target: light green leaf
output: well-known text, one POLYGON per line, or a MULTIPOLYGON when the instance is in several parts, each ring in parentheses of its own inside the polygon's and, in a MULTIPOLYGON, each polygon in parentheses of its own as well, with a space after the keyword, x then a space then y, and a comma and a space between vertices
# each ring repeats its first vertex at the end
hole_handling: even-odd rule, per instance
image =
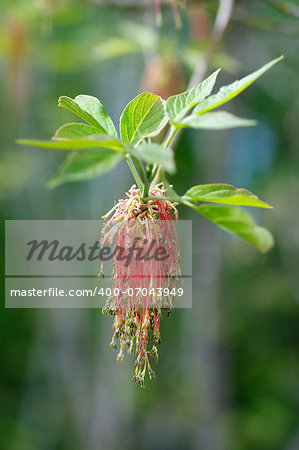
POLYGON ((253 194, 249 191, 245 189, 240 189, 228 184, 205 184, 201 185, 198 185, 191 188, 186 192, 183 198, 194 203, 202 202, 221 203, 231 205, 246 206, 268 208, 272 208, 270 205, 260 200, 257 196, 253 194))
POLYGON ((182 127, 199 129, 216 130, 226 129, 238 127, 254 126, 257 122, 253 120, 244 119, 233 115, 227 112, 221 111, 215 112, 207 113, 203 115, 192 114, 184 119, 180 124, 177 124, 177 126, 182 127))
POLYGON ((148 163, 154 164, 156 163, 162 166, 167 172, 171 173, 175 173, 175 164, 173 151, 169 148, 165 148, 158 144, 152 143, 146 144, 148 143, 142 143, 137 147, 128 151, 132 154, 132 155, 148 163))
POLYGON ((62 126, 55 132, 55 134, 52 139, 58 140, 63 139, 69 139, 80 138, 89 136, 99 134, 101 133, 99 129, 83 123, 70 123, 62 126))
POLYGON ((158 96, 147 92, 139 95, 132 100, 125 108, 120 119, 120 132, 123 142, 134 145, 146 137, 157 135, 162 129, 167 124, 168 120, 165 114, 164 101, 158 96))
POLYGON ((119 37, 109 40, 105 40, 98 45, 92 52, 93 57, 97 60, 102 61, 122 56, 126 56, 130 54, 139 53, 141 52, 140 44, 133 42, 128 39, 119 37))
POLYGON ((232 99, 245 89, 274 65, 284 57, 282 56, 265 65, 260 69, 245 77, 240 80, 237 80, 233 83, 229 85, 222 87, 216 94, 209 97, 198 105, 193 112, 197 114, 202 114, 218 107, 232 99))
POLYGON ((69 155, 59 168, 57 175, 50 180, 47 184, 47 187, 52 188, 64 183, 72 181, 87 180, 108 172, 114 168, 122 158, 121 154, 106 150, 101 151, 92 151, 83 153, 81 152, 74 152, 69 155))
POLYGON ((109 134, 116 137, 117 135, 114 125, 111 119, 105 110, 101 102, 95 97, 87 95, 78 95, 74 99, 64 96, 59 97, 58 105, 67 109, 75 114, 92 126, 100 130, 101 133, 109 134))
POLYGON ((98 134, 98 135, 87 136, 84 138, 69 139, 51 140, 42 140, 20 139, 16 141, 19 144, 39 147, 44 148, 48 148, 64 150, 80 150, 96 148, 104 148, 111 149, 116 151, 120 151, 124 148, 122 143, 116 138, 112 136, 98 134))
POLYGON ((243 210, 235 207, 210 205, 202 205, 200 206, 193 206, 194 209, 206 218, 214 223, 221 228, 240 237, 256 247, 262 252, 268 251, 274 244, 272 235, 269 231, 262 227, 257 226, 251 217, 243 210))
POLYGON ((211 92, 213 88, 216 81, 217 76, 220 70, 220 69, 217 70, 205 80, 189 90, 177 95, 168 98, 166 102, 166 112, 171 122, 179 122, 182 117, 192 108, 207 97, 211 92))

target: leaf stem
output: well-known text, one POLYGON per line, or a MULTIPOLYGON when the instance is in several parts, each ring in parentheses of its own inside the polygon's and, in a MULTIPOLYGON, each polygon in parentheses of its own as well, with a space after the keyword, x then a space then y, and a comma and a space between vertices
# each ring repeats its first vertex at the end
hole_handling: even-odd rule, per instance
MULTIPOLYGON (((180 129, 174 126, 172 124, 171 127, 163 143, 162 144, 163 147, 168 148, 170 145, 172 140, 178 131, 180 129)), ((152 182, 151 184, 153 185, 157 183, 160 175, 161 175, 161 166, 157 163, 155 163, 152 170, 152 174, 151 176, 152 182)))
POLYGON ((147 179, 145 170, 143 165, 139 159, 137 157, 133 156, 132 158, 137 167, 138 167, 139 171, 140 177, 143 183, 145 184, 147 183, 147 179))
POLYGON ((172 140, 178 131, 179 128, 175 126, 171 125, 171 127, 168 134, 167 135, 163 143, 161 144, 165 147, 168 148, 172 140))
POLYGON ((130 169, 135 180, 143 196, 143 194, 145 185, 144 184, 141 179, 139 174, 136 168, 133 160, 130 154, 128 153, 124 156, 130 169))

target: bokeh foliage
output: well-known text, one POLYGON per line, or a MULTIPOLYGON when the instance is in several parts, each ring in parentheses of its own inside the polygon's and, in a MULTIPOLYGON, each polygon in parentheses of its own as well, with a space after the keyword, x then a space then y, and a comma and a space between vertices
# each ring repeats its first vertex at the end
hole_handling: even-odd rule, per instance
MULTIPOLYGON (((185 130, 177 145, 176 158, 178 173, 171 178, 181 194, 193 184, 227 182, 250 189, 274 206, 274 211, 257 211, 257 219, 274 233, 276 244, 269 254, 262 256, 244 243, 216 231, 200 217, 193 219, 194 267, 193 310, 174 311, 170 320, 163 322, 158 379, 141 391, 130 385, 128 374, 132 360, 119 365, 108 348, 111 323, 96 311, 1 310, 1 399, 0 432, 1 448, 22 450, 35 448, 56 449, 181 449, 292 450, 298 448, 299 380, 298 345, 299 338, 298 231, 298 99, 298 20, 293 13, 282 11, 279 5, 296 2, 239 1, 224 39, 210 62, 210 71, 222 65, 221 84, 226 84, 283 53, 285 61, 232 105, 233 114, 260 120, 257 128, 217 132, 185 130)), ((113 172, 93 181, 72 183, 49 191, 43 187, 63 157, 59 152, 17 148, 14 142, 17 137, 28 136, 43 138, 69 119, 68 112, 57 109, 57 98, 63 94, 73 97, 80 93, 98 96, 115 120, 130 99, 146 88, 165 97, 183 90, 198 59, 203 54, 218 2, 190 2, 187 11, 182 10, 183 29, 175 29, 171 8, 163 8, 164 24, 156 28, 152 7, 118 6, 118 2, 22 1, 11 2, 4 0, 1 5, 0 68, 1 118, 0 189, 2 219, 99 219, 133 182, 125 166, 121 165, 113 172)), ((191 218, 190 212, 181 207, 181 218, 191 218)))

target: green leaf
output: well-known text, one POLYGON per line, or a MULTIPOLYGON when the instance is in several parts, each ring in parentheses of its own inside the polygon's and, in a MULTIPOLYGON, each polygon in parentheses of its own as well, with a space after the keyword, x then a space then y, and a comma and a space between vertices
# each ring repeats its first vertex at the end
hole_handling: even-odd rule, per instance
POLYGON ((192 108, 207 97, 211 92, 214 86, 218 74, 221 69, 219 69, 216 71, 205 80, 189 90, 177 95, 168 98, 166 102, 166 112, 171 122, 177 122, 192 108))
POLYGON ((158 144, 152 143, 142 143, 137 147, 128 151, 132 154, 132 155, 148 163, 152 163, 152 164, 156 163, 162 166, 167 172, 171 173, 175 173, 175 164, 173 151, 169 148, 166 148, 158 144))
POLYGON ((91 179, 97 176, 108 172, 114 168, 122 158, 121 154, 106 150, 101 151, 92 151, 84 153, 80 152, 74 152, 69 155, 59 168, 57 175, 50 180, 47 184, 47 187, 52 188, 67 182, 91 179))
POLYGON ((202 114, 218 107, 232 99, 245 89, 274 65, 284 57, 282 56, 265 65, 260 69, 245 77, 240 80, 237 80, 233 83, 229 85, 222 87, 216 94, 209 97, 203 101, 195 108, 194 113, 198 114, 202 114))
POLYGON ((197 129, 218 130, 239 127, 254 126, 257 122, 253 120, 244 119, 233 115, 227 112, 221 111, 215 112, 207 113, 203 115, 192 114, 184 119, 180 124, 177 124, 177 126, 182 127, 193 128, 197 129))
POLYGON ((78 95, 74 99, 64 96, 59 97, 58 105, 67 109, 75 114, 92 126, 100 130, 101 133, 109 134, 116 137, 117 135, 114 125, 111 119, 105 110, 101 102, 95 97, 87 95, 78 95))
POLYGON ((141 52, 140 43, 130 41, 130 40, 122 37, 119 37, 108 40, 105 40, 95 47, 92 53, 94 57, 97 61, 104 61, 110 59, 128 55, 141 52))
POLYGON ((70 123, 62 126, 55 132, 55 134, 52 139, 58 140, 61 139, 69 139, 80 138, 89 136, 99 134, 101 133, 99 129, 83 123, 70 123))
POLYGON ((164 101, 158 96, 147 92, 139 95, 132 100, 125 108, 120 119, 120 132, 123 142, 134 145, 146 137, 157 135, 164 127, 167 124, 168 120, 165 114, 164 101))
POLYGON ((20 139, 16 140, 17 144, 33 146, 44 148, 48 148, 64 150, 80 150, 96 148, 106 148, 111 149, 116 151, 120 151, 124 148, 122 143, 116 138, 112 136, 97 134, 99 135, 94 135, 83 138, 70 139, 48 140, 42 140, 20 139))
POLYGON ((240 237, 256 247, 262 252, 268 251, 274 244, 272 235, 269 231, 262 227, 257 226, 251 217, 243 210, 235 207, 210 205, 202 205, 200 206, 192 206, 195 210, 206 218, 214 223, 221 228, 240 237))
POLYGON ((272 208, 270 205, 260 200, 257 196, 253 194, 249 191, 245 189, 240 189, 228 184, 205 184, 201 185, 198 185, 191 188, 186 192, 183 198, 194 203, 203 202, 219 203, 231 205, 246 206, 268 208, 272 208))

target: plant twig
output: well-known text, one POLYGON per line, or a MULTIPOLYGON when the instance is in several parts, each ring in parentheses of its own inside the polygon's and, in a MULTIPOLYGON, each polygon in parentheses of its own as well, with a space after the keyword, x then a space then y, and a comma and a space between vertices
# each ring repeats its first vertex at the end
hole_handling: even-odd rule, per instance
MULTIPOLYGON (((171 126, 168 134, 167 134, 165 139, 162 145, 166 148, 168 148, 173 140, 179 129, 174 126, 171 126)), ((155 164, 152 171, 152 183, 150 184, 155 185, 159 180, 159 179, 161 172, 161 166, 158 165, 160 164, 155 163, 155 164)))
POLYGON ((202 81, 208 68, 211 58, 218 46, 222 39, 230 21, 232 15, 234 4, 234 0, 219 0, 219 4, 213 28, 211 32, 210 37, 209 44, 204 54, 201 59, 198 63, 191 77, 189 84, 188 89, 192 88, 195 85, 202 81))
POLYGON ((125 158, 136 182, 141 192, 141 194, 144 190, 144 184, 141 179, 130 154, 128 152, 125 156, 125 158))
MULTIPOLYGON (((221 41, 230 21, 233 12, 234 0, 219 0, 219 5, 213 28, 211 32, 209 44, 204 54, 195 69, 191 77, 188 87, 188 89, 201 82, 204 77, 209 65, 211 58, 220 42, 221 41)), ((171 126, 167 134, 163 144, 167 148, 171 142, 173 147, 174 146, 182 129, 178 129, 171 126)), ((153 178, 152 185, 158 182, 161 169, 157 164, 153 169, 153 178)))
MULTIPOLYGON (((213 55, 222 39, 231 19, 234 5, 234 0, 219 0, 219 4, 213 28, 211 32, 209 43, 207 48, 202 57, 195 68, 190 80, 187 90, 191 88, 202 81, 206 73, 213 55)), ((178 139, 181 130, 178 130, 172 140, 172 145, 175 145, 178 139)), ((172 129, 170 129, 167 136, 166 141, 167 141, 172 132, 172 129)))

